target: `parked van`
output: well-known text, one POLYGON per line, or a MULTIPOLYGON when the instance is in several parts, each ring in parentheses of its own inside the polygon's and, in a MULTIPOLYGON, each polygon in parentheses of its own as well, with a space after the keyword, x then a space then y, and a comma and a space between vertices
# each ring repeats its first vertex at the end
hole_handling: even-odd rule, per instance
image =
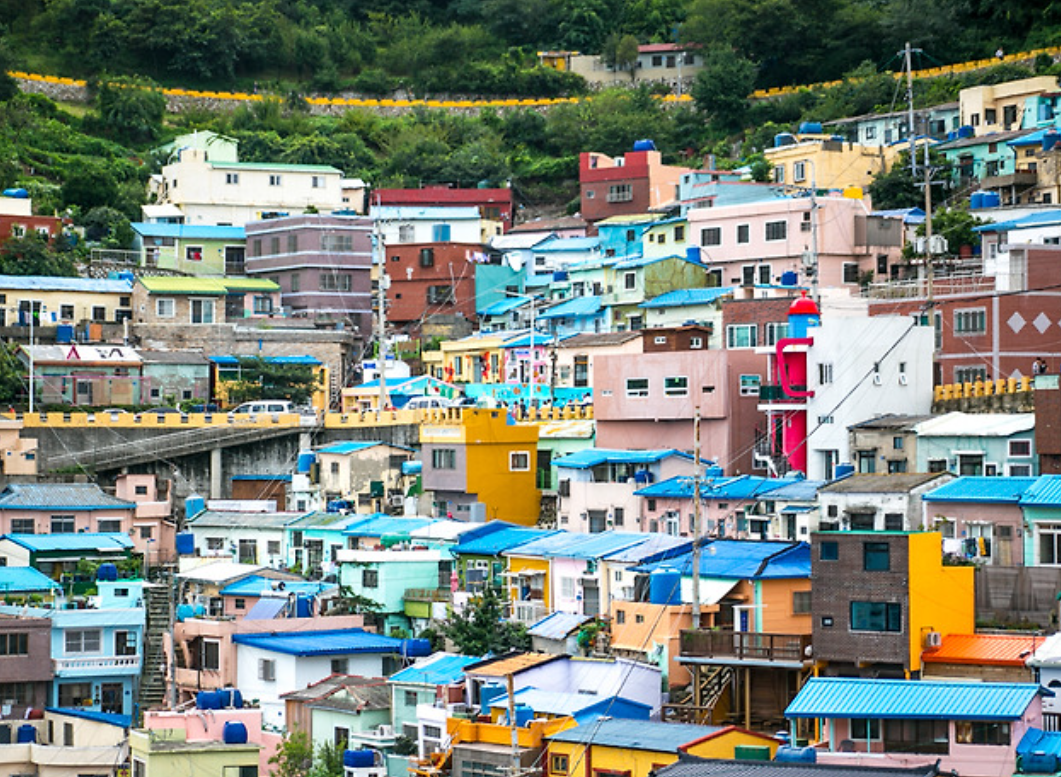
POLYGON ((297 413, 298 411, 290 401, 282 400, 257 400, 243 403, 232 411, 235 414, 282 414, 297 413))
POLYGON ((442 409, 449 408, 453 406, 451 401, 441 396, 433 396, 422 395, 412 397, 401 409, 442 409))

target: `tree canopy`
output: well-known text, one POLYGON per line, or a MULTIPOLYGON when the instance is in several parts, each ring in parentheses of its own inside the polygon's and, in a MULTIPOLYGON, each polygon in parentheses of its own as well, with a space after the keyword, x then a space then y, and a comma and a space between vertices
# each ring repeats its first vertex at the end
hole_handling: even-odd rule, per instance
POLYGON ((522 625, 505 619, 504 604, 500 595, 492 586, 486 585, 479 596, 471 600, 462 612, 452 614, 442 625, 440 632, 456 646, 458 652, 469 655, 501 654, 514 650, 526 650, 530 648, 530 639, 522 625))

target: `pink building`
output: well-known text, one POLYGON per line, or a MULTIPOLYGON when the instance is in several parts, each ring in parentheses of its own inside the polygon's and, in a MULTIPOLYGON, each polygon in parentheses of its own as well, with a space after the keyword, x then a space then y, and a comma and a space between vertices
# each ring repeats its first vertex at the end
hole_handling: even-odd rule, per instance
POLYGON ((261 709, 256 708, 231 708, 231 709, 209 710, 208 714, 196 709, 178 712, 166 711, 145 711, 143 727, 149 731, 172 730, 184 731, 184 742, 223 743, 225 725, 230 722, 243 723, 247 732, 247 742, 261 746, 258 774, 263 775, 273 774, 274 765, 268 763, 282 740, 282 734, 263 730, 261 709))
POLYGON ((1019 504, 1021 497, 1036 481, 1036 477, 1002 477, 966 476, 954 479, 937 488, 922 495, 923 524, 926 528, 943 534, 943 553, 974 560, 978 563, 1015 567, 1024 565, 1021 537, 1023 527, 1023 511, 1019 504))
POLYGON ((136 504, 108 494, 95 484, 45 484, 11 483, 0 492, 0 534, 114 533, 123 532, 132 535, 136 504))
POLYGON ((162 563, 172 563, 176 558, 175 538, 176 526, 173 518, 172 481, 159 478, 152 474, 122 474, 117 477, 115 487, 115 498, 135 504, 135 511, 129 533, 137 553, 142 553, 150 566, 162 563))

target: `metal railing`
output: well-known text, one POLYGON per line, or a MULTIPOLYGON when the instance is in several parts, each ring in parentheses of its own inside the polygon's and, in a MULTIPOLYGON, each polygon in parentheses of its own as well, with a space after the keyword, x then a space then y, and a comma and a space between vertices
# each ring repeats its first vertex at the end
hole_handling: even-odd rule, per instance
POLYGON ((138 670, 141 664, 141 658, 138 654, 133 656, 118 656, 83 658, 72 658, 54 659, 55 673, 74 671, 96 671, 118 669, 138 670))
POLYGON ((729 631, 682 630, 680 634, 680 655, 691 657, 729 657, 745 660, 776 661, 808 661, 811 636, 804 634, 781 634, 729 631))

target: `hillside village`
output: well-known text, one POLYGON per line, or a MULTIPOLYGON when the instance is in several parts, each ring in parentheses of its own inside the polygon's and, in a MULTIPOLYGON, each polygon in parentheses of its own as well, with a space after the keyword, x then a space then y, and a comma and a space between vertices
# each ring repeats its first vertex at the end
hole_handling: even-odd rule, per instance
MULTIPOLYGON (((511 188, 378 188, 329 165, 242 162, 236 140, 202 130, 167 145, 129 251, 94 245, 79 277, 0 276, 0 328, 22 395, 0 415, 0 760, 11 775, 453 777, 815 777, 1061 775, 1061 220, 1061 95, 1055 75, 964 89, 958 102, 781 131, 765 154, 772 180, 755 183, 746 171, 672 166, 648 137, 617 157, 584 148, 579 160, 579 214, 522 221, 511 188), (952 246, 934 230, 931 184, 923 208, 875 210, 866 189, 908 150, 947 161, 935 170, 976 218, 970 243, 952 246)), ((37 213, 27 191, 12 187, 0 196, 0 236, 60 241, 72 231, 62 217, 37 213)))

